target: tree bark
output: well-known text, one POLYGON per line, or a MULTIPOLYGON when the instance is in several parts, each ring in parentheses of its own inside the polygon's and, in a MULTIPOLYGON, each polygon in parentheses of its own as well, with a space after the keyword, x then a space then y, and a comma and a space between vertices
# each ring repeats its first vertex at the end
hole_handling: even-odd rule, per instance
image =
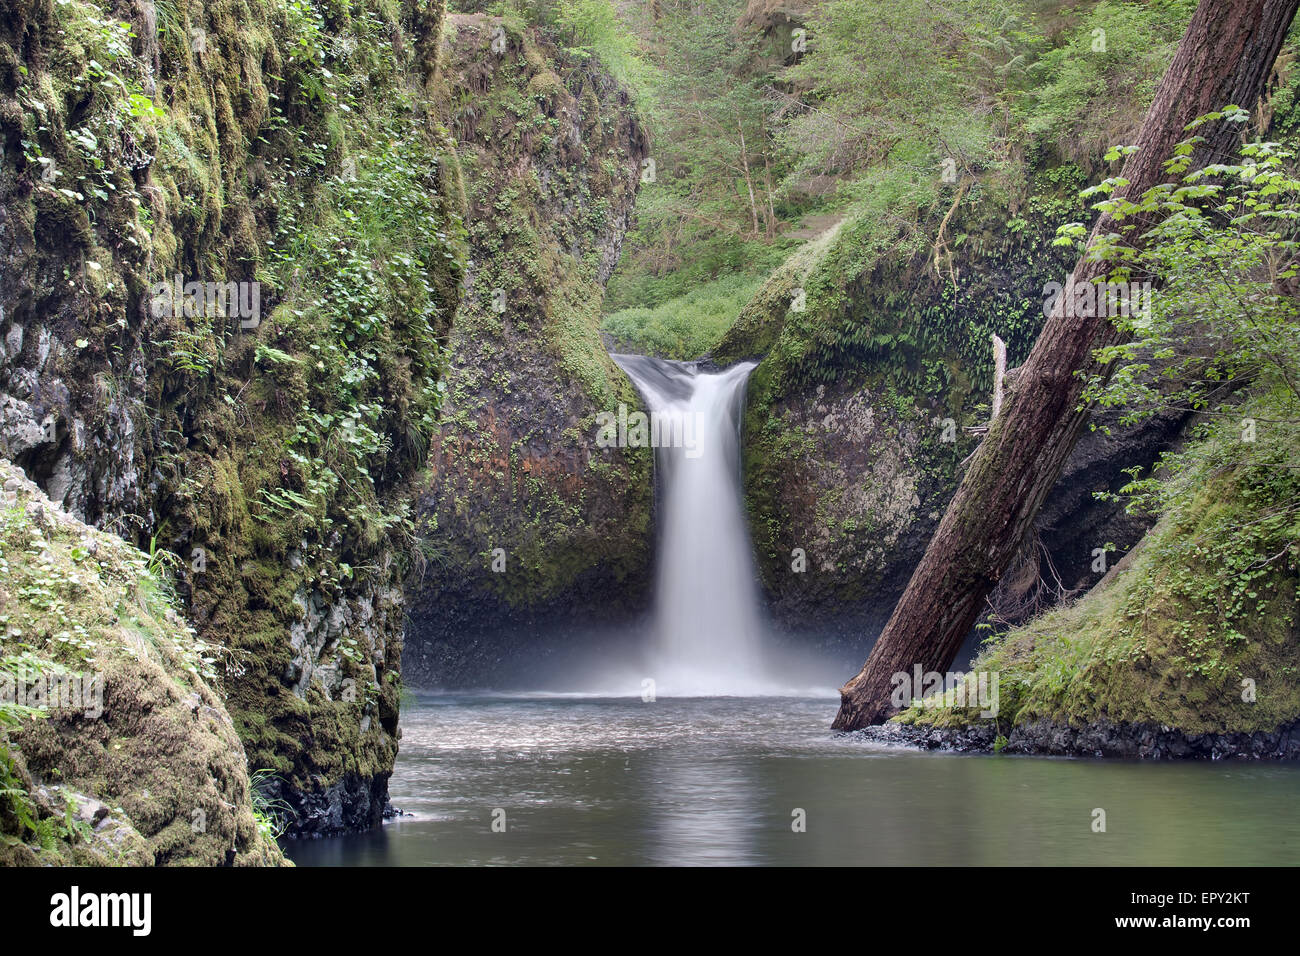
MULTIPOLYGON (((1020 546, 1087 420, 1088 411, 1078 407, 1089 374, 1109 374, 1094 360, 1094 349, 1119 342, 1119 333, 1102 308, 1077 310, 1066 308, 1067 294, 1063 292, 1014 382, 914 574, 860 673, 841 688, 842 704, 832 727, 846 731, 885 721, 896 709, 890 701, 896 673, 946 671, 976 620, 989 593, 1020 546)), ((1201 0, 1158 90, 1139 133, 1138 150, 1127 158, 1121 175, 1130 183, 1119 192, 1131 201, 1167 178, 1162 165, 1193 118, 1234 104, 1252 110, 1262 92, 1300 0, 1201 0)), ((1220 122, 1203 125, 1197 161, 1218 161, 1233 152, 1241 127, 1220 122)), ((1068 289, 1107 274, 1108 263, 1088 262, 1086 254, 1075 267, 1068 289)), ((1089 240, 1118 230, 1110 216, 1101 217, 1089 240)), ((1146 224, 1139 222, 1131 240, 1137 244, 1146 224)))
POLYGON ((1000 412, 1004 396, 1004 383, 1006 367, 1006 346, 1002 339, 994 333, 992 339, 994 358, 994 383, 990 421, 997 418, 1000 412))
POLYGON ((741 122, 737 119, 737 127, 740 135, 741 151, 741 158, 745 181, 747 189, 752 218, 753 234, 756 238, 760 233, 760 228, 755 197, 748 160, 746 142, 741 122))

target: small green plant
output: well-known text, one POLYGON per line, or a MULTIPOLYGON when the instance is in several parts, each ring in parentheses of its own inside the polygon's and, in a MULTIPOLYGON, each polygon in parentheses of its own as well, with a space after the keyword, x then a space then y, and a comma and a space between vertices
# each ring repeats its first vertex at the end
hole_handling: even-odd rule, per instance
MULTIPOLYGON (((47 716, 47 711, 0 698, 0 823, 12 822, 11 828, 14 832, 0 833, 0 840, 24 842, 30 834, 42 845, 51 837, 47 821, 41 820, 10 750, 7 735, 8 730, 19 725, 26 719, 39 719, 47 716)), ((38 672, 30 654, 0 657, 0 676, 13 681, 29 681, 38 672)))
POLYGON ((279 787, 280 779, 274 771, 269 769, 260 769, 250 774, 250 792, 253 814, 259 830, 267 839, 274 840, 280 837, 295 814, 292 806, 282 799, 271 795, 279 787))

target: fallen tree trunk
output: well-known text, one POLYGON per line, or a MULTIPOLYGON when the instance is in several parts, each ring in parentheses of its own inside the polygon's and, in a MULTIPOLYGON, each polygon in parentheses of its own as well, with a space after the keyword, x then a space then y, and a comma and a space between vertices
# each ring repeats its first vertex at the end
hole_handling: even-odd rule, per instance
MULTIPOLYGON (((896 709, 890 701, 896 674, 947 670, 978 617, 988 595, 1030 531, 1037 512, 1055 482, 1089 415, 1079 404, 1089 375, 1108 372, 1094 361, 1094 350, 1118 342, 1119 333, 1102 308, 1067 309, 1067 291, 1105 276, 1110 266, 1082 256, 984 439, 927 550, 862 670, 841 689, 842 703, 832 727, 846 731, 885 721, 896 709)), ((1193 119, 1233 104, 1251 110, 1260 97, 1300 0, 1201 0, 1141 127, 1136 152, 1129 156, 1120 175, 1129 182, 1116 195, 1135 201, 1148 189, 1166 180, 1163 165, 1193 119)), ((1218 160, 1234 151, 1240 127, 1220 121, 1201 127, 1200 162, 1218 160)), ((1089 240, 1117 231, 1117 223, 1103 214, 1089 240)), ((1139 221, 1130 241, 1138 244, 1145 225, 1139 221)))

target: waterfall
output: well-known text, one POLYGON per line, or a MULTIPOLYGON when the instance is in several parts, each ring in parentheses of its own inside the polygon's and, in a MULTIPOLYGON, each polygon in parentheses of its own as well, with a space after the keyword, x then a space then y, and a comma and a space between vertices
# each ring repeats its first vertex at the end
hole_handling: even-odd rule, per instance
POLYGON ((659 531, 655 604, 654 643, 649 661, 657 693, 673 696, 748 695, 774 692, 763 665, 763 622, 751 545, 742 500, 739 441, 746 382, 756 363, 742 363, 717 372, 703 370, 698 363, 662 360, 638 355, 613 355, 636 386, 651 412, 650 434, 658 436, 655 453, 659 498, 659 531))

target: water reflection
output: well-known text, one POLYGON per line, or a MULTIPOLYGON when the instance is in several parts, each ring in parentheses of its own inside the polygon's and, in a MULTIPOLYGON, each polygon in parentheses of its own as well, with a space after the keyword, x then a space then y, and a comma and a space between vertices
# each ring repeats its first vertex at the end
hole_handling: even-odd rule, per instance
POLYGON ((302 865, 571 864, 1083 865, 1106 864, 1291 865, 1300 846, 1300 768, 1291 765, 1137 763, 924 754, 873 747, 827 732, 836 701, 780 698, 733 699, 578 699, 427 696, 404 711, 402 752, 390 786, 395 805, 413 813, 367 835, 289 844, 290 855, 302 865), (1092 809, 1106 809, 1107 833, 1092 833, 1092 809), (792 810, 806 811, 806 832, 792 832, 792 810), (505 812, 506 832, 492 832, 493 810, 505 812))

